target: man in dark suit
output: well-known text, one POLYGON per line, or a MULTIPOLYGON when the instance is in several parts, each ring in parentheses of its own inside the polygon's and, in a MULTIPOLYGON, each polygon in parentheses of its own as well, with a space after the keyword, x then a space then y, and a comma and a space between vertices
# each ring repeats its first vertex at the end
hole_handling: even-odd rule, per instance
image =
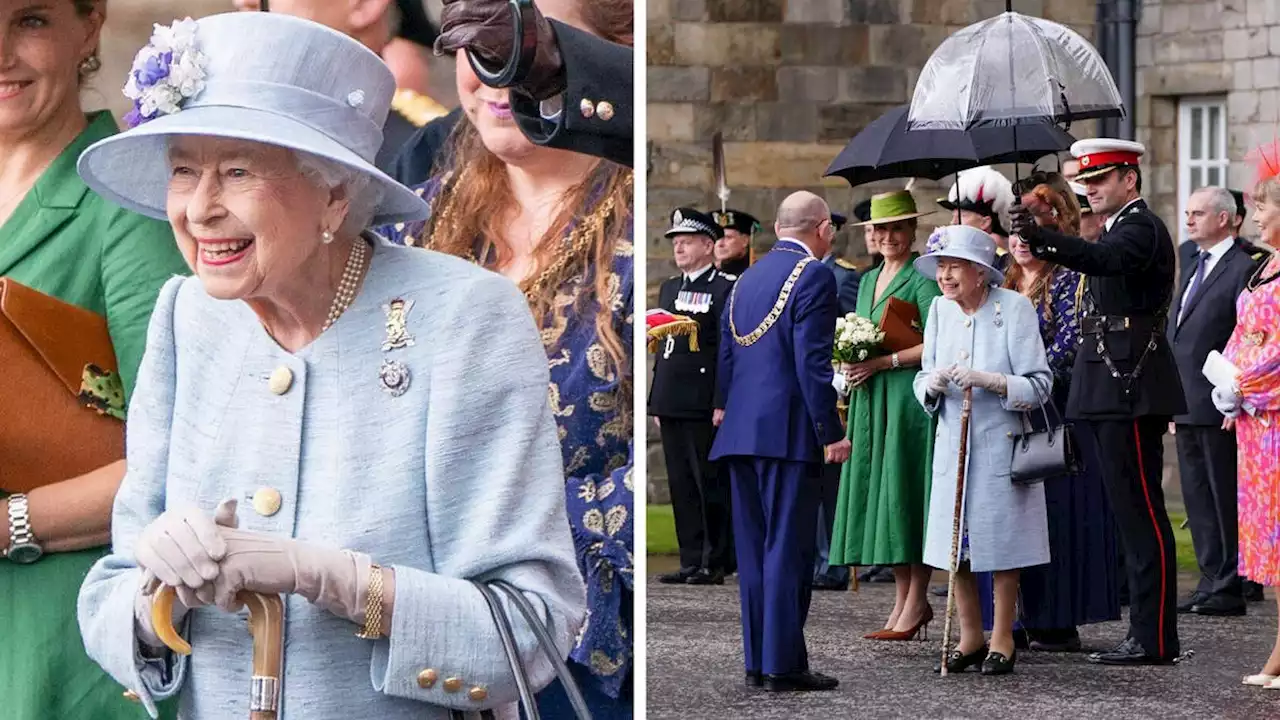
POLYGON ((728 482, 709 457, 715 434, 712 418, 718 392, 716 373, 720 335, 719 322, 733 282, 713 266, 714 243, 723 231, 710 215, 690 208, 677 208, 671 216, 671 227, 664 235, 673 241, 675 261, 682 273, 667 280, 660 287, 659 308, 697 320, 698 352, 691 351, 688 337, 667 336, 656 357, 647 410, 660 429, 682 565, 678 571, 660 576, 658 581, 666 584, 719 585, 734 567, 728 482))
POLYGON ((1237 572, 1238 548, 1236 479, 1237 451, 1234 433, 1223 428, 1223 420, 1211 398, 1213 386, 1200 372, 1209 353, 1223 350, 1236 324, 1236 300, 1256 266, 1256 260, 1233 238, 1236 212, 1235 200, 1224 188, 1208 187, 1197 190, 1188 199, 1186 225, 1190 241, 1180 248, 1181 275, 1169 320, 1168 333, 1187 401, 1187 412, 1174 417, 1182 492, 1200 572, 1199 584, 1178 606, 1178 611, 1214 616, 1245 615, 1241 580, 1237 572))
POLYGON ((630 167, 633 163, 633 49, 629 46, 611 42, 564 23, 547 19, 534 5, 531 10, 529 37, 515 37, 511 4, 506 0, 444 0, 436 50, 445 54, 465 50, 469 53, 457 56, 460 63, 475 60, 481 80, 491 84, 498 83, 496 77, 526 39, 533 38, 534 52, 526 71, 510 82, 512 112, 520 129, 535 144, 596 156, 630 167))
POLYGON ((771 691, 830 690, 839 684, 835 679, 810 670, 803 630, 809 610, 818 498, 816 485, 822 462, 843 462, 851 452, 837 413, 831 361, 838 305, 833 274, 817 260, 829 251, 833 235, 829 208, 819 196, 803 191, 790 196, 779 206, 775 228, 779 242, 738 280, 723 318, 718 372, 724 406, 715 413, 719 426, 711 458, 726 460, 732 484, 734 534, 737 554, 747 684, 771 691))
POLYGON ((752 263, 752 244, 754 235, 760 228, 760 223, 754 216, 739 210, 727 209, 723 211, 714 211, 712 215, 725 231, 716 244, 715 256, 718 269, 735 277, 742 274, 752 263))
MULTIPOLYGON (((820 495, 813 583, 813 589, 842 591, 848 588, 850 572, 849 566, 830 566, 829 561, 830 539, 833 532, 835 508, 837 504, 842 463, 823 463, 820 479, 820 495)), ((836 281, 840 316, 856 311, 860 274, 853 264, 837 256, 833 248, 822 260, 823 264, 833 271, 836 281)), ((833 212, 831 218, 834 233, 838 233, 847 222, 846 216, 833 212)))
POLYGON ((1080 332, 1082 340, 1074 365, 1066 415, 1076 422, 1076 431, 1092 433, 1101 451, 1103 478, 1125 552, 1131 604, 1129 636, 1113 650, 1089 656, 1092 661, 1109 665, 1170 664, 1181 653, 1176 626, 1176 562, 1174 540, 1160 483, 1163 464, 1163 436, 1172 417, 1187 412, 1177 369, 1166 333, 1175 277, 1176 253, 1167 229, 1141 198, 1139 159, 1145 150, 1139 142, 1105 139, 1076 141, 1071 150, 1081 168, 1076 179, 1085 185, 1093 212, 1108 215, 1105 232, 1096 244, 1038 227, 1030 211, 1019 204, 1012 209, 1014 230, 1036 256, 1086 274, 1080 332))

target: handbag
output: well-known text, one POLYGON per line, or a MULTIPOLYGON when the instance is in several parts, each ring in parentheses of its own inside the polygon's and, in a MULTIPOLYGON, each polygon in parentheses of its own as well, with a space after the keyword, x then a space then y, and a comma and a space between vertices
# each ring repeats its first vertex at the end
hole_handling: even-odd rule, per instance
MULTIPOLYGON (((502 592, 517 609, 533 631, 544 654, 552 661, 558 677, 579 720, 591 720, 590 712, 586 702, 564 659, 557 650, 550 631, 537 614, 529 600, 520 590, 504 580, 494 580, 487 582, 471 581, 485 600, 496 627, 520 694, 520 702, 525 720, 540 720, 535 694, 530 683, 527 670, 520 656, 510 618, 498 597, 498 592, 502 592)), ((450 710, 450 720, 465 720, 467 713, 459 710, 450 710)), ((491 720, 494 716, 492 709, 479 712, 481 720, 491 720)))
POLYGON ((917 346, 923 343, 923 333, 919 310, 915 304, 893 297, 889 297, 878 326, 885 336, 880 345, 887 353, 901 352, 917 346))
POLYGON ((83 474, 124 458, 124 392, 106 322, 101 316, 35 290, 8 278, 0 278, 0 367, 5 368, 4 392, 0 392, 0 459, 0 490, 16 494, 83 474))
POLYGON ((1011 481, 1016 484, 1029 484, 1042 481, 1055 476, 1078 473, 1080 469, 1078 455, 1070 425, 1063 421, 1054 406, 1052 421, 1048 410, 1053 404, 1051 395, 1046 389, 1042 398, 1040 382, 1032 378, 1032 385, 1038 398, 1042 400, 1041 409, 1045 423, 1044 430, 1036 430, 1032 424, 1030 412, 1019 414, 1021 431, 1013 437, 1011 468, 1011 481))

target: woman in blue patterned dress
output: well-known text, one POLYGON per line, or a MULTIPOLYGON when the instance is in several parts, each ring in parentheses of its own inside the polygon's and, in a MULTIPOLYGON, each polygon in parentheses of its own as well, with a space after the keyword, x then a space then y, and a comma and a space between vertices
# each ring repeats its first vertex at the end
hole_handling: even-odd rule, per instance
MULTIPOLYGON (((482 85, 463 58, 458 58, 457 83, 464 116, 449 139, 451 164, 417 190, 433 208, 429 220, 384 230, 393 241, 466 257, 515 281, 525 293, 540 328, 551 371, 549 398, 561 440, 566 479, 565 492, 579 563, 588 587, 588 619, 568 660, 595 719, 632 718, 633 459, 631 389, 633 266, 632 170, 604 160, 531 144, 513 122, 506 91, 482 85)), ((539 7, 547 16, 628 46, 634 24, 630 0, 585 3, 574 0, 540 0, 539 7)), ((539 694, 539 711, 545 717, 573 717, 564 689, 557 682, 539 694)))
MULTIPOLYGON (((1022 571, 1019 621, 1028 638, 1030 649, 1048 651, 1075 651, 1081 647, 1077 626, 1120 619, 1120 612, 1114 524, 1098 470, 1100 459, 1088 433, 1074 435, 1084 468, 1080 474, 1051 478, 1045 482, 1051 563, 1022 571)), ((1054 382, 1054 405, 1060 413, 1065 409, 1079 337, 1080 274, 1033 257, 1017 236, 1010 241, 1013 260, 1004 285, 1028 297, 1038 310, 1041 332, 1054 382)), ((1014 191, 1037 218, 1037 223, 1074 236, 1079 234, 1080 211, 1077 200, 1062 176, 1056 173, 1036 173, 1016 183, 1014 191)), ((989 580, 983 580, 984 622, 990 624, 989 580)), ((1043 417, 1037 414, 1031 417, 1037 428, 1043 426, 1043 417)))

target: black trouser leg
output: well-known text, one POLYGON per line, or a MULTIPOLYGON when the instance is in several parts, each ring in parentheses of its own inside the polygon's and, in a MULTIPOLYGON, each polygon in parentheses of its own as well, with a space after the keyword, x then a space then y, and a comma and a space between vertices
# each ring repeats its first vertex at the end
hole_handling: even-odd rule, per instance
POLYGON ((698 461, 698 476, 702 490, 703 509, 705 518, 706 558, 705 567, 711 570, 720 570, 727 573, 736 566, 733 544, 730 477, 728 473, 723 471, 719 463, 710 461, 709 457, 717 429, 709 422, 686 421, 690 427, 686 435, 691 443, 691 449, 698 461))
POLYGON ((1201 575, 1197 590, 1203 593, 1241 596, 1241 587, 1237 569, 1237 549, 1236 448, 1234 435, 1218 427, 1179 425, 1175 436, 1178 453, 1182 490, 1194 547, 1201 575))
POLYGON ((1162 437, 1168 421, 1147 417, 1123 421, 1091 421, 1084 423, 1094 435, 1100 451, 1103 478, 1124 548, 1130 595, 1130 636, 1140 642, 1148 654, 1169 660, 1180 652, 1176 627, 1176 560, 1172 528, 1168 518, 1160 482, 1162 470, 1162 437))
POLYGON ((671 496, 681 568, 704 568, 707 561, 707 525, 701 480, 702 465, 697 456, 697 447, 690 422, 674 418, 660 418, 660 430, 671 496))

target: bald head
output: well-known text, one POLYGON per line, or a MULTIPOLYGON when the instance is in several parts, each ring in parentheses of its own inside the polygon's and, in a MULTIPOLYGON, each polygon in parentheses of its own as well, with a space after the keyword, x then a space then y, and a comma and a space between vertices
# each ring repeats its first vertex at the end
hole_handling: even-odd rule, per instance
POLYGON ((798 191, 786 197, 778 207, 775 224, 775 232, 779 238, 788 237, 802 241, 820 258, 825 256, 830 250, 834 229, 832 224, 829 206, 823 198, 811 192, 805 191, 798 191))

